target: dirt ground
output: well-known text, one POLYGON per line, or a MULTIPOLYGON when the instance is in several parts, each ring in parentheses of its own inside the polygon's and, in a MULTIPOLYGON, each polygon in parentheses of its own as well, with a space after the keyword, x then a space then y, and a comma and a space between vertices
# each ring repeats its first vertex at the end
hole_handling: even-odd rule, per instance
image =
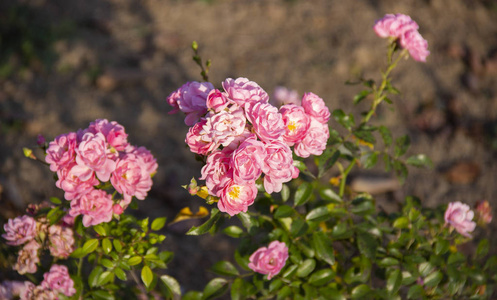
MULTIPOLYGON (((395 196, 416 195, 428 206, 459 200, 471 204, 486 199, 496 207, 497 201, 497 1, 469 0, 355 0, 273 1, 251 0, 160 0, 127 1, 121 0, 40 0, 10 1, 0 1, 0 29, 2 33, 0 59, 0 200, 2 221, 19 214, 28 203, 42 201, 51 196, 63 197, 63 193, 55 187, 49 168, 23 157, 22 147, 35 147, 37 135, 41 133, 50 141, 57 135, 87 127, 89 122, 102 117, 124 125, 132 144, 146 146, 156 157, 160 166, 150 197, 140 204, 139 215, 154 217, 167 215, 171 219, 183 207, 201 205, 201 200, 190 197, 180 186, 199 174, 201 167, 183 143, 187 128, 181 115, 168 115, 167 96, 187 81, 200 80, 199 69, 192 61, 191 42, 197 40, 203 58, 213 60, 209 80, 217 87, 227 77, 246 77, 258 83, 270 94, 279 85, 320 95, 332 110, 338 108, 359 114, 366 106, 353 107, 351 99, 361 88, 343 84, 359 77, 379 79, 379 68, 385 65, 386 41, 377 37, 371 28, 375 21, 387 13, 409 14, 420 26, 419 31, 428 42, 431 54, 425 64, 410 59, 402 62, 394 72, 394 84, 403 94, 394 97, 393 110, 381 108, 374 121, 391 127, 395 136, 409 134, 413 143, 409 154, 426 153, 436 165, 433 170, 411 169, 407 183, 395 191, 395 196)), ((204 271, 219 259, 232 260, 233 239, 217 237, 191 237, 183 235, 194 222, 186 222, 167 227, 165 249, 177 252, 168 272, 179 279, 185 290, 200 289, 212 275, 204 271)))

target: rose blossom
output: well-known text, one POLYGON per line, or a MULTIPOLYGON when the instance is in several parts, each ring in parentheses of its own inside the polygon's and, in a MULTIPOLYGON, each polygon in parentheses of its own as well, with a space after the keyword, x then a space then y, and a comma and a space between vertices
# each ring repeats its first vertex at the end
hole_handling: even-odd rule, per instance
POLYGON ((71 208, 69 212, 71 216, 83 215, 83 225, 87 227, 105 222, 109 222, 112 218, 112 214, 113 212, 112 207, 113 205, 112 196, 108 194, 105 191, 96 189, 91 192, 84 195, 81 198, 71 201, 71 208))
POLYGON ((426 58, 430 53, 428 50, 428 43, 421 35, 418 31, 412 30, 408 31, 401 36, 400 43, 403 48, 408 50, 410 55, 413 59, 417 61, 426 62, 426 58))
POLYGON ((47 286, 43 285, 36 286, 32 283, 28 281, 25 282, 25 287, 21 294, 20 295, 20 299, 23 300, 54 300, 58 299, 58 296, 56 292, 51 290, 47 286))
POLYGON ((157 162, 155 158, 149 150, 142 146, 141 146, 137 148, 136 147, 131 151, 130 152, 134 154, 139 158, 141 165, 141 167, 145 169, 150 175, 151 176, 155 174, 157 170, 158 166, 157 162))
POLYGON ((207 119, 202 119, 195 124, 191 127, 190 127, 185 139, 185 143, 188 145, 191 152, 196 153, 200 155, 205 155, 214 150, 217 146, 212 140, 211 136, 207 132, 203 130, 203 126, 207 124, 207 119))
POLYGON ((75 157, 75 149, 77 145, 77 135, 73 132, 68 133, 60 135, 54 139, 56 140, 50 142, 46 151, 46 155, 45 160, 50 166, 51 171, 55 172, 73 161, 75 157))
POLYGON ((104 182, 108 181, 112 172, 114 171, 116 164, 114 160, 107 158, 107 144, 104 135, 100 132, 95 134, 88 132, 83 135, 81 142, 76 150, 77 155, 76 160, 77 166, 73 167, 74 174, 81 178, 79 180, 85 181, 89 180, 94 172, 99 179, 104 182))
POLYGON ((118 160, 114 171, 110 179, 113 186, 119 193, 123 194, 123 197, 128 201, 134 196, 140 200, 144 200, 153 183, 150 174, 145 167, 141 159, 134 154, 128 153, 118 160))
POLYGON ((246 104, 245 109, 247 118, 251 123, 255 132, 259 138, 263 141, 269 141, 279 139, 283 135, 285 131, 285 127, 282 116, 276 107, 268 103, 259 102, 253 105, 246 104))
POLYGON ((234 180, 229 180, 227 184, 220 193, 220 198, 218 202, 217 202, 219 210, 228 213, 231 217, 241 212, 246 212, 249 205, 253 204, 258 192, 256 187, 255 182, 251 182, 238 184, 233 181, 234 180))
POLYGON ((191 126, 195 124, 198 120, 202 116, 207 112, 207 108, 206 103, 207 97, 210 91, 214 89, 213 85, 208 82, 198 82, 194 81, 185 83, 178 91, 174 92, 169 96, 167 101, 171 106, 175 107, 174 101, 176 102, 178 109, 186 114, 185 123, 186 125, 191 126))
POLYGON ((243 109, 236 107, 229 111, 222 111, 218 113, 210 115, 206 119, 206 123, 200 133, 202 135, 208 135, 212 141, 212 142, 216 144, 216 149, 218 145, 227 146, 234 140, 236 136, 240 135, 244 132, 246 124, 246 120, 243 109))
POLYGON ((69 297, 75 294, 76 290, 74 287, 74 281, 70 278, 67 267, 62 265, 55 264, 51 266, 50 271, 44 274, 44 279, 41 284, 42 286, 46 286, 52 290, 63 294, 69 297))
POLYGON ((307 133, 310 126, 310 118, 305 112, 303 107, 291 104, 288 104, 281 107, 280 109, 285 127, 285 131, 283 135, 283 139, 289 146, 293 146, 294 144, 302 141, 307 133))
POLYGON ((233 153, 229 165, 232 170, 233 168, 233 180, 238 183, 249 182, 254 182, 261 176, 266 154, 265 148, 263 143, 253 137, 245 140, 233 153))
POLYGON ((476 227, 476 223, 472 221, 473 217, 474 217, 474 213, 467 204, 464 204, 458 201, 450 203, 449 204, 445 213, 444 217, 446 225, 449 225, 456 229, 459 233, 467 237, 471 237, 469 233, 473 231, 476 227))
POLYGON ((484 200, 486 201, 476 203, 476 209, 475 207, 477 218, 479 224, 489 224, 492 220, 492 209, 488 201, 484 200))
POLYGON ((207 108, 212 110, 215 112, 219 112, 225 109, 230 103, 228 100, 227 95, 217 89, 213 89, 215 90, 211 90, 207 97, 206 104, 207 108))
POLYGON ((106 119, 98 119, 95 121, 90 123, 89 127, 88 127, 87 131, 95 134, 99 132, 103 134, 110 146, 114 147, 118 151, 123 151, 128 145, 127 139, 128 134, 126 134, 123 126, 114 121, 110 122, 106 119))
POLYGON ((330 117, 330 112, 328 108, 322 98, 321 98, 315 94, 311 93, 305 93, 302 99, 302 106, 307 114, 311 116, 315 119, 321 123, 326 124, 330 117))
POLYGON ((167 114, 172 114, 176 113, 180 111, 179 108, 178 101, 180 101, 181 97, 181 89, 178 89, 170 94, 167 98, 166 100, 168 104, 172 107, 174 109, 167 114))
POLYGON ((0 299, 12 299, 15 297, 19 297, 24 291, 26 287, 25 283, 20 281, 7 281, 9 280, 2 282, 0 285, 0 299))
POLYGON ((274 101, 272 101, 273 105, 277 106, 281 105, 292 104, 299 106, 301 105, 301 100, 298 95, 297 91, 288 89, 288 88, 282 86, 278 86, 274 89, 273 96, 274 101))
POLYGON ((299 171, 293 164, 292 152, 288 145, 280 141, 273 141, 265 145, 266 155, 264 162, 264 187, 267 193, 271 194, 273 192, 280 192, 282 188, 282 183, 287 182, 294 178, 298 177, 299 171))
POLYGON ((91 173, 89 178, 85 181, 82 181, 75 171, 79 170, 74 168, 78 166, 75 162, 57 171, 58 181, 57 179, 56 186, 64 191, 64 198, 69 201, 78 198, 94 189, 92 188, 100 183, 95 177, 95 173, 91 173))
POLYGON ((273 241, 267 247, 262 247, 255 251, 250 257, 248 267, 254 271, 263 274, 267 274, 267 279, 269 280, 273 277, 279 273, 284 266, 289 256, 288 252, 288 248, 285 243, 277 241, 273 241))
POLYGON ((232 179, 232 173, 233 171, 230 167, 230 159, 232 151, 226 148, 222 150, 217 150, 213 152, 208 156, 206 160, 206 164, 202 167, 201 172, 202 175, 201 180, 205 180, 207 188, 208 188, 209 194, 219 196, 221 191, 226 185, 229 180, 232 179))
POLYGON ((399 14, 394 15, 392 14, 387 14, 381 19, 376 21, 373 28, 378 36, 384 38, 389 37, 398 38, 402 36, 405 32, 415 30, 419 28, 418 24, 414 21, 407 15, 399 14))
POLYGON ((37 270, 37 266, 36 264, 40 262, 38 255, 38 251, 41 246, 36 240, 32 240, 25 245, 18 253, 18 257, 13 269, 18 271, 19 274, 31 273, 35 273, 37 270))
POLYGON ((13 219, 9 219, 7 223, 3 225, 6 233, 1 236, 7 240, 6 244, 13 246, 21 245, 35 238, 37 234, 36 227, 36 222, 31 216, 24 215, 13 219))
POLYGON ((50 244, 49 245, 49 249, 52 256, 60 258, 67 258, 74 250, 74 240, 73 233, 72 229, 58 225, 51 225, 48 229, 48 235, 50 244))
POLYGON ((253 104, 259 102, 267 103, 269 101, 269 97, 267 93, 256 83, 245 78, 241 77, 236 79, 228 78, 222 83, 222 85, 227 94, 229 99, 233 101, 240 106, 244 106, 246 102, 247 103, 251 103, 253 104))
POLYGON ((311 125, 309 129, 307 134, 301 142, 296 144, 294 148, 294 151, 297 156, 305 158, 310 156, 311 154, 316 156, 321 155, 326 148, 328 137, 329 139, 329 130, 327 125, 321 123, 313 118, 311 118, 311 125))

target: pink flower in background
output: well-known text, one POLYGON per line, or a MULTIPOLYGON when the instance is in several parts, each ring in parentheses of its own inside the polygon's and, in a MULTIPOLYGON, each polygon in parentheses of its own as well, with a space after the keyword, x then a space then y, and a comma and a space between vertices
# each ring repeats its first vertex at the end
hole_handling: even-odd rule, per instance
POLYGON ((77 166, 73 166, 73 174, 77 175, 82 181, 89 181, 94 171, 99 180, 104 182, 108 181, 112 172, 113 172, 116 166, 116 162, 107 157, 107 144, 104 135, 100 132, 95 134, 88 132, 83 135, 81 142, 76 150, 77 155, 76 160, 77 166))
POLYGON ((205 180, 207 188, 208 188, 209 194, 219 196, 220 192, 227 184, 232 178, 232 173, 233 171, 230 167, 230 159, 232 151, 226 148, 222 150, 217 150, 213 152, 207 157, 206 164, 202 167, 201 172, 202 175, 201 180, 205 180))
POLYGON ((305 158, 311 155, 321 155, 326 148, 328 137, 329 139, 329 130, 327 125, 322 123, 318 121, 311 117, 311 125, 309 129, 307 134, 301 142, 296 144, 294 148, 294 151, 297 156, 305 158))
POLYGON ((282 116, 279 112, 277 108, 268 103, 259 102, 253 105, 246 105, 245 108, 247 118, 251 123, 255 132, 259 138, 263 141, 269 141, 279 139, 281 138, 285 131, 285 128, 282 116))
POLYGON ((140 200, 144 200, 153 183, 150 174, 147 170, 145 165, 139 157, 132 153, 128 153, 118 160, 114 171, 110 179, 111 182, 116 191, 122 194, 126 200, 130 200, 134 196, 140 200))
POLYGON ((179 110, 186 114, 185 123, 186 125, 191 126, 195 124, 207 111, 206 101, 208 95, 214 88, 212 84, 208 82, 198 82, 194 81, 185 83, 180 89, 169 96, 167 101, 171 106, 176 107, 170 104, 175 101, 179 110))
POLYGON ((303 107, 292 104, 288 104, 281 107, 280 109, 285 127, 285 131, 283 135, 283 139, 289 146, 293 146, 296 143, 301 142, 307 133, 310 126, 310 117, 305 112, 303 107))
POLYGON ((493 216, 492 215, 492 209, 488 201, 484 200, 486 201, 481 202, 477 202, 475 210, 476 210, 476 214, 479 224, 489 224, 492 220, 493 216))
POLYGON ((273 98, 271 98, 275 101, 272 101, 273 105, 277 106, 289 104, 293 104, 299 106, 301 105, 301 100, 297 91, 288 89, 288 88, 281 86, 277 86, 274 90, 273 94, 273 98))
POLYGON ((201 134, 207 134, 212 140, 216 145, 216 149, 218 145, 227 146, 235 139, 235 137, 240 135, 244 132, 246 124, 246 119, 243 110, 239 108, 232 111, 222 111, 218 113, 212 115, 206 118, 206 123, 203 127, 201 134))
POLYGON ((394 15, 392 14, 387 14, 381 19, 376 21, 374 26, 374 30, 379 37, 385 38, 389 37, 398 38, 408 31, 416 30, 419 28, 418 24, 414 21, 407 15, 399 14, 394 15))
POLYGON ((210 152, 214 150, 217 146, 212 140, 211 136, 203 130, 203 126, 207 124, 207 119, 202 119, 198 122, 190 127, 185 139, 186 144, 188 145, 191 152, 196 153, 200 155, 206 155, 210 152))
POLYGON ((44 285, 35 286, 34 284, 28 281, 25 282, 25 287, 23 291, 20 295, 20 299, 23 300, 54 300, 59 299, 57 293, 53 291, 44 285))
POLYGON ((113 211, 112 208, 113 205, 112 196, 108 194, 105 191, 96 189, 91 192, 84 195, 80 198, 72 201, 71 204, 71 208, 69 212, 71 216, 83 215, 83 225, 87 227, 105 222, 109 222, 112 218, 113 211))
POLYGON ((321 123, 327 124, 330 117, 330 112, 328 108, 322 98, 321 98, 315 94, 311 93, 305 93, 302 99, 302 106, 305 112, 321 123))
POLYGON ((51 267, 50 271, 44 274, 44 279, 40 285, 45 286, 52 290, 63 294, 69 297, 75 295, 76 291, 73 280, 70 278, 67 267, 63 265, 54 264, 51 267))
POLYGON ((403 48, 408 50, 410 55, 413 59, 417 61, 426 62, 426 58, 430 53, 428 50, 428 43, 421 35, 418 31, 412 30, 407 32, 400 38, 400 43, 403 48))
POLYGON ((114 121, 110 122, 106 119, 98 119, 95 121, 90 123, 89 128, 88 126, 87 132, 95 133, 101 132, 104 136, 109 145, 114 148, 118 151, 124 151, 127 146, 129 145, 127 141, 128 136, 125 132, 125 130, 123 126, 114 121))
POLYGON ((24 246, 18 253, 17 261, 14 266, 13 269, 18 271, 19 274, 31 273, 36 273, 37 269, 37 263, 41 262, 39 261, 38 251, 41 246, 36 240, 31 240, 30 242, 24 245, 24 246))
POLYGON ((219 112, 225 109, 230 103, 227 97, 226 93, 224 93, 216 89, 212 90, 211 90, 207 97, 206 104, 207 108, 212 110, 215 112, 219 112))
POLYGON ((74 171, 77 164, 73 163, 57 171, 58 181, 57 179, 56 186, 64 191, 64 198, 69 201, 78 198, 94 189, 92 188, 100 183, 95 177, 95 173, 91 173, 90 177, 87 181, 82 181, 74 171))
POLYGON ((15 299, 13 298, 18 297, 25 291, 26 287, 26 286, 25 282, 19 281, 10 281, 6 280, 8 281, 3 281, 0 286, 0 299, 4 300, 11 299, 15 299))
POLYGON ((233 180, 229 180, 226 186, 222 190, 220 194, 220 198, 217 204, 220 211, 228 213, 231 217, 241 212, 246 212, 248 208, 254 201, 256 197, 258 192, 256 187, 255 182, 237 184, 233 180))
POLYGON ((265 147, 266 153, 266 157, 264 161, 264 185, 266 192, 270 194, 273 192, 280 192, 282 188, 282 184, 289 181, 293 178, 298 177, 299 172, 297 168, 293 166, 293 161, 292 152, 288 145, 280 141, 273 141, 269 143, 266 143, 265 147))
POLYGON ((73 132, 69 132, 71 133, 59 135, 54 141, 50 142, 46 151, 46 155, 45 160, 50 166, 51 171, 55 172, 74 161, 75 155, 75 149, 77 145, 77 135, 73 132))
POLYGON ((240 77, 236 79, 228 78, 222 83, 222 85, 227 94, 229 99, 233 101, 237 104, 243 107, 247 103, 251 103, 253 104, 259 102, 267 103, 269 101, 269 97, 267 93, 256 83, 245 78, 240 77))
POLYGON ((60 258, 67 258, 74 250, 74 240, 73 233, 72 229, 58 225, 51 225, 48 229, 49 245, 49 249, 52 256, 60 258))
POLYGON ((2 234, 2 237, 7 240, 6 244, 14 246, 20 245, 30 241, 34 239, 37 235, 36 222, 32 217, 26 215, 10 219, 4 226, 5 234, 2 234))
POLYGON ((233 172, 233 180, 237 183, 250 182, 254 182, 261 176, 266 154, 265 148, 263 143, 254 138, 247 138, 233 153, 229 165, 233 172))
POLYGON ((267 247, 262 247, 257 250, 250 256, 249 261, 248 267, 254 271, 263 274, 267 274, 267 279, 269 280, 273 277, 279 273, 284 266, 289 256, 288 252, 288 248, 285 243, 277 241, 273 241, 267 247))
POLYGON ((467 237, 471 237, 469 233, 473 231, 476 227, 476 223, 472 221, 474 216, 474 213, 467 204, 464 204, 458 201, 450 203, 449 204, 446 211, 444 216, 445 220, 445 224, 452 227, 461 234, 467 237))

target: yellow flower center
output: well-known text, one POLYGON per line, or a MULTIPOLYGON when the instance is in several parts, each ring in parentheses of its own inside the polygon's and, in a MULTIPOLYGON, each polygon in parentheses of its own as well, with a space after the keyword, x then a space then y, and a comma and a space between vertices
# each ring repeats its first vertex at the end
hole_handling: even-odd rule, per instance
POLYGON ((296 129, 297 129, 297 125, 296 122, 292 121, 291 120, 287 126, 288 130, 292 132, 293 131, 296 129))
POLYGON ((238 198, 241 191, 241 190, 240 186, 233 186, 230 190, 228 194, 229 194, 230 197, 236 199, 238 198))

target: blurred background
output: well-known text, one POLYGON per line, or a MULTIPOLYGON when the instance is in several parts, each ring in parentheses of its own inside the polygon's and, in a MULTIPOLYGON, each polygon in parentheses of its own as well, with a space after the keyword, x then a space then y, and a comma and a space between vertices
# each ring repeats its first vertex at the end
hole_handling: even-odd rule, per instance
MULTIPOLYGON (((148 198, 139 204, 138 217, 168 216, 170 221, 185 205, 194 209, 203 203, 201 199, 192 197, 180 186, 199 176, 201 166, 185 146, 184 138, 188 129, 181 115, 169 115, 166 97, 188 80, 201 80, 200 70, 192 60, 191 42, 197 40, 203 60, 212 59, 210 81, 218 88, 226 77, 246 77, 258 83, 271 95, 276 86, 285 86, 300 93, 312 92, 321 96, 332 110, 338 108, 358 114, 367 108, 367 101, 355 108, 351 99, 362 87, 343 84, 361 77, 380 79, 379 69, 385 65, 386 41, 377 37, 372 29, 374 22, 388 13, 407 13, 420 25, 419 31, 428 42, 431 53, 425 64, 409 59, 402 62, 393 74, 393 83, 403 93, 393 98, 394 106, 380 108, 374 121, 390 127, 395 137, 409 133, 413 145, 407 154, 426 153, 436 165, 431 171, 411 168, 407 183, 401 186, 381 172, 382 164, 371 171, 353 174, 351 184, 357 186, 384 184, 388 187, 374 193, 401 201, 405 195, 416 195, 428 206, 462 200, 470 205, 486 199, 496 206, 497 185, 497 2, 493 0, 361 0, 351 1, 329 0, 252 0, 248 1, 232 0, 72 0, 1 0, 0 8, 0 222, 23 213, 27 204, 46 200, 52 196, 63 198, 48 167, 23 156, 22 147, 36 148, 36 136, 42 133, 49 142, 60 134, 87 127, 90 122, 100 118, 116 121, 125 127, 131 144, 145 146, 155 155, 160 166, 148 198)), ((206 271, 217 260, 233 260, 233 239, 217 236, 190 237, 183 234, 199 220, 166 226, 164 249, 177 253, 167 272, 176 277, 186 290, 202 288, 213 275, 206 271)))

